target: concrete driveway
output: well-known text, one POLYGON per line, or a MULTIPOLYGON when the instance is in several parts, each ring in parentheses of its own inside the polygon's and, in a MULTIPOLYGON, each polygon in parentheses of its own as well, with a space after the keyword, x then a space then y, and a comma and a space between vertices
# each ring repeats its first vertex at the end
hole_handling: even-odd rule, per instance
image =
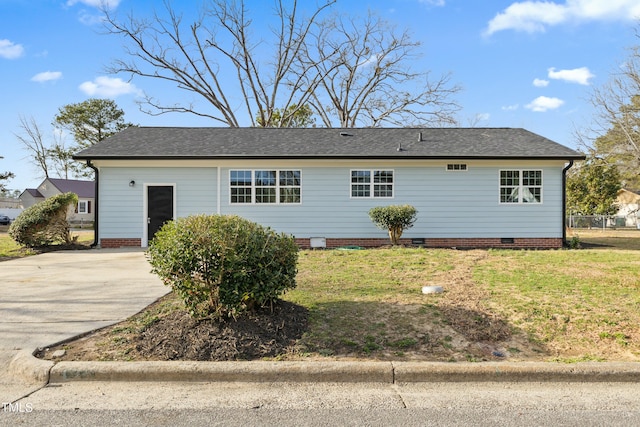
POLYGON ((139 249, 94 250, 53 252, 9 261, 0 262, 0 399, 7 401, 4 393, 18 386, 4 373, 12 358, 21 350, 32 351, 39 347, 45 347, 88 331, 116 323, 138 312, 168 292, 169 288, 163 285, 159 278, 150 272, 151 266, 146 260, 144 252, 139 249))

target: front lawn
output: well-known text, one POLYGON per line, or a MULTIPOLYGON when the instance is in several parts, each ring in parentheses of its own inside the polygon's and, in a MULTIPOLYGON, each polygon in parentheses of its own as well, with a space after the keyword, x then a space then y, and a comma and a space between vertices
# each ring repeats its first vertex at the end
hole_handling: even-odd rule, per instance
MULTIPOLYGON (((616 248, 593 240, 589 243, 595 249, 535 251, 392 248, 365 250, 335 250, 301 251, 299 260, 298 287, 284 296, 285 300, 308 309, 309 320, 304 334, 277 359, 337 358, 457 361, 504 360, 583 361, 640 360, 640 251, 616 248), (443 294, 422 294, 421 288, 428 285, 436 285, 444 287, 443 294)), ((179 305, 172 296, 126 322, 65 346, 69 359, 138 360, 144 359, 136 350, 140 333, 178 309, 179 305)), ((624 247, 640 247, 635 243, 624 242, 624 247)), ((639 232, 624 239, 640 239, 639 232)), ((215 336, 216 327, 207 333, 215 336)), ((172 329, 168 322, 163 328, 172 329)))

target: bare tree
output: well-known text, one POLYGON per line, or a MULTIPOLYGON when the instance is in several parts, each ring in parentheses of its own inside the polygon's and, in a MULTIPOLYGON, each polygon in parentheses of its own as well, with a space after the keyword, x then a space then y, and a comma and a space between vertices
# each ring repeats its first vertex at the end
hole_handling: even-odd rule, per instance
POLYGON ((74 150, 66 147, 64 138, 61 132, 56 132, 54 135, 54 143, 48 150, 49 160, 57 176, 68 180, 72 176, 77 176, 81 175, 82 165, 77 163, 73 159, 74 150))
MULTIPOLYGON (((328 0, 319 6, 309 18, 304 19, 299 16, 298 1, 294 1, 289 11, 282 0, 275 1, 275 13, 278 18, 278 27, 271 29, 276 43, 266 43, 260 40, 254 40, 250 28, 252 22, 243 1, 231 2, 220 0, 211 0, 192 24, 184 26, 182 15, 177 14, 169 3, 165 1, 166 18, 155 13, 150 21, 137 19, 130 15, 125 21, 119 21, 105 10, 108 32, 123 36, 134 45, 126 50, 131 61, 117 60, 107 69, 112 73, 125 73, 164 80, 176 84, 178 88, 193 92, 205 99, 212 108, 208 111, 197 109, 195 105, 165 104, 153 97, 147 95, 142 110, 152 115, 170 112, 186 112, 209 118, 232 127, 241 126, 236 111, 242 106, 254 127, 258 118, 262 126, 273 126, 272 119, 277 104, 281 111, 296 113, 297 109, 290 106, 304 106, 310 95, 306 89, 285 78, 289 75, 312 25, 324 9, 336 1, 328 0), (263 45, 276 46, 271 55, 271 63, 265 66, 257 59, 264 56, 263 45), (223 80, 225 73, 234 73, 236 81, 223 80), (242 96, 238 100, 232 97, 236 92, 242 96)), ((287 122, 287 117, 283 117, 278 122, 287 122)))
MULTIPOLYGON (((576 132, 576 137, 579 143, 591 156, 600 158, 611 164, 618 166, 625 185, 636 187, 640 185, 640 107, 640 44, 629 48, 629 55, 616 71, 611 74, 607 83, 592 90, 590 100, 596 112, 591 123, 591 127, 587 129, 581 129, 576 132)), ((640 25, 636 31, 636 36, 640 42, 640 25)))
POLYGON ((277 19, 268 39, 256 39, 252 31, 252 21, 243 1, 209 0, 193 23, 186 25, 181 15, 166 1, 164 15, 154 13, 150 20, 138 19, 130 15, 122 21, 105 9, 107 32, 125 37, 130 43, 126 51, 129 60, 117 60, 108 68, 109 72, 164 80, 196 95, 197 99, 206 101, 207 108, 198 107, 195 103, 185 104, 166 103, 147 95, 141 105, 143 111, 155 115, 170 112, 188 112, 233 127, 240 127, 241 117, 247 117, 252 126, 285 126, 305 108, 312 107, 326 126, 375 126, 385 123, 405 126, 409 124, 453 123, 453 113, 459 108, 449 97, 460 89, 451 85, 449 74, 432 81, 428 72, 410 72, 409 61, 415 58, 419 43, 412 41, 406 31, 397 35, 383 20, 370 16, 361 22, 355 19, 342 19, 337 16, 321 21, 321 16, 336 0, 322 0, 304 17, 298 1, 274 0, 274 13, 277 19))
POLYGON ((429 72, 413 72, 410 63, 419 57, 418 50, 420 43, 412 40, 407 30, 399 32, 382 18, 370 13, 365 18, 333 16, 317 24, 304 52, 306 66, 316 68, 321 78, 320 83, 312 95, 314 108, 328 128, 336 123, 341 127, 376 126, 386 123, 398 126, 455 124, 454 115, 460 108, 450 97, 461 89, 452 83, 450 74, 432 80, 429 72))
POLYGON ((29 154, 31 161, 42 174, 45 178, 49 178, 50 169, 49 161, 50 159, 48 146, 45 142, 41 131, 37 123, 33 117, 28 119, 23 116, 19 116, 21 130, 22 128, 22 134, 14 134, 23 147, 29 154))

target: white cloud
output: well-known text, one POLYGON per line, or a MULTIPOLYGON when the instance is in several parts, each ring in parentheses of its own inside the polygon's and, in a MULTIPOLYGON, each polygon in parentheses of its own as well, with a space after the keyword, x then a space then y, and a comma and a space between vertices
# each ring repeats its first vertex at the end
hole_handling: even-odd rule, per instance
POLYGON ((549 82, 549 81, 542 79, 535 78, 533 81, 533 85, 537 87, 544 87, 548 86, 549 82))
POLYGON ((549 27, 571 21, 581 22, 605 20, 622 21, 631 21, 640 17, 640 2, 636 0, 565 0, 564 4, 547 1, 525 1, 513 3, 502 12, 497 14, 488 24, 485 34, 490 35, 501 30, 511 30, 529 32, 543 32, 549 27))
POLYGON ((562 80, 568 82, 573 83, 577 83, 583 85, 588 85, 590 84, 589 80, 596 76, 590 72, 590 71, 587 67, 583 67, 574 69, 566 70, 560 70, 556 71, 553 67, 548 69, 548 77, 552 79, 562 80))
POLYGON ((540 96, 532 101, 531 103, 526 105, 525 108, 529 109, 535 112, 545 112, 549 110, 557 109, 564 104, 564 101, 558 98, 552 98, 544 96, 540 96))
POLYGON ((15 59, 21 57, 24 53, 24 49, 22 45, 13 43, 9 40, 5 39, 0 39, 0 57, 7 59, 15 59))
POLYGON ((420 0, 421 3, 424 3, 429 5, 440 6, 445 6, 445 0, 420 0))
POLYGON ((56 71, 55 72, 49 71, 45 71, 47 72, 42 72, 37 74, 31 78, 31 81, 40 82, 44 82, 57 80, 62 78, 62 72, 56 71))
POLYGON ((67 6, 72 6, 78 3, 97 8, 101 8, 105 6, 109 9, 115 9, 121 1, 119 0, 67 0, 67 6))
POLYGON ((82 83, 79 87, 86 95, 93 96, 116 97, 120 95, 131 94, 139 95, 141 92, 133 84, 126 82, 119 78, 114 78, 102 76, 93 80, 82 83))
POLYGON ((518 109, 519 108, 519 104, 513 104, 515 105, 510 105, 501 107, 502 110, 505 111, 514 111, 518 109))

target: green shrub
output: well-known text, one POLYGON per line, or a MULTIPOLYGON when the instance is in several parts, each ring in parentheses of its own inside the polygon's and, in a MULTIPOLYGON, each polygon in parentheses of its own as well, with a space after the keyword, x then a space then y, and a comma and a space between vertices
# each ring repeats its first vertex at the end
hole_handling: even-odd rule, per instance
POLYGON ((220 318, 226 316, 235 316, 249 309, 270 304, 287 290, 296 287, 295 281, 298 249, 293 238, 266 228, 237 216, 199 215, 179 219, 165 224, 150 243, 147 255, 153 271, 182 298, 190 314, 197 318, 220 318))
POLYGON ((404 230, 413 226, 416 219, 417 210, 412 205, 390 205, 392 206, 375 207, 369 210, 369 216, 377 227, 388 230, 390 239, 393 245, 399 245, 401 236, 404 230))
POLYGON ((53 196, 26 209, 19 215, 11 225, 9 229, 9 234, 15 241, 21 245, 29 247, 42 247, 54 244, 69 244, 73 242, 70 232, 70 226, 67 220, 67 215, 68 207, 77 203, 78 199, 77 195, 73 193, 66 193, 53 196))

